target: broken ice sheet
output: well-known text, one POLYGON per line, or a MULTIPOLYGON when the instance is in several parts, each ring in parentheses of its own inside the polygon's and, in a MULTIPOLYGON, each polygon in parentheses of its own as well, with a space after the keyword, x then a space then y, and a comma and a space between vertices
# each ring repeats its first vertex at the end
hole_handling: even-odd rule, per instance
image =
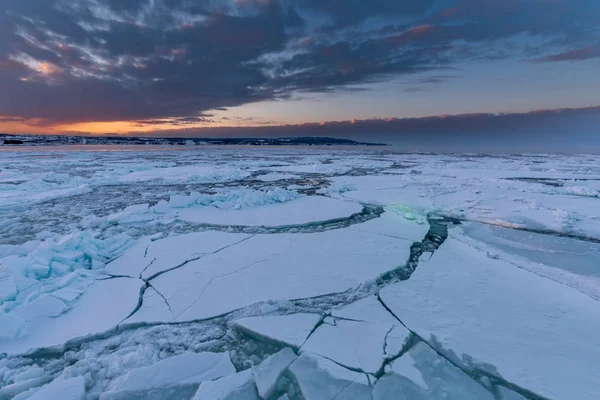
MULTIPOLYGON (((250 151, 230 148, 180 152, 71 152, 15 155, 5 152, 0 159, 0 340, 0 350, 12 355, 0 360, 8 368, 24 368, 15 374, 0 372, 0 387, 30 396, 52 380, 86 374, 87 398, 95 398, 136 367, 147 366, 171 353, 191 351, 223 351, 244 334, 225 335, 234 318, 248 314, 253 318, 237 321, 239 329, 262 340, 300 348, 312 331, 311 344, 322 335, 332 343, 334 327, 342 339, 318 349, 341 361, 355 352, 389 364, 379 382, 310 353, 301 356, 319 365, 290 386, 289 397, 296 400, 298 387, 306 397, 320 398, 318 379, 326 387, 360 387, 352 379, 370 379, 376 390, 386 382, 400 382, 419 393, 444 393, 428 380, 433 376, 461 387, 467 383, 437 369, 429 370, 413 352, 403 353, 406 330, 374 297, 331 310, 323 326, 313 331, 332 300, 342 302, 376 291, 376 277, 407 262, 412 242, 420 242, 428 231, 424 216, 441 214, 505 224, 600 238, 600 218, 597 194, 600 162, 597 156, 535 156, 403 154, 297 149, 250 151), (270 237, 234 244, 244 234, 194 233, 200 225, 175 219, 189 212, 200 222, 229 226, 309 223, 293 235, 280 236, 277 229, 249 229, 271 233, 270 237), (366 339, 347 353, 340 352, 353 325, 391 325, 382 347, 371 353, 366 339), (358 217, 350 225, 329 223, 330 235, 306 235, 318 221, 339 217, 344 221, 363 206, 381 205, 387 212, 366 222, 358 217), (57 346, 49 371, 33 366, 31 357, 11 356, 37 347, 57 346), (261 314, 285 312, 276 302, 294 303, 299 296, 303 312, 316 312, 303 323, 292 316, 267 317, 261 314), (124 252, 138 238, 157 234, 164 239, 140 246, 104 269, 103 265, 124 252), (318 196, 303 196, 290 187, 289 179, 305 179, 318 196), (92 283, 104 272, 136 278, 111 278, 102 284, 92 283), (59 244, 74 229, 85 229, 59 244), (259 310, 256 303, 278 306, 259 310), (120 325, 120 320, 136 310, 133 316, 120 325), (279 319, 298 331, 273 322, 279 319), (420 224, 405 220, 414 216, 420 224), (214 320, 195 320, 224 315, 214 320)), ((398 302, 390 300, 390 288, 382 288, 381 297, 407 325, 464 369, 481 369, 553 399, 598 399, 597 363, 595 303, 563 292, 574 288, 600 300, 593 253, 581 246, 563 246, 569 239, 537 240, 527 233, 504 236, 497 227, 487 236, 475 234, 460 241, 481 242, 482 258, 457 258, 444 252, 445 242, 428 263, 420 263, 414 276, 393 290, 398 302), (542 276, 531 279, 509 272, 520 267, 542 276), (559 281, 547 286, 538 282, 547 278, 559 281), (489 265, 487 256, 502 259, 489 265)), ((268 390, 285 363, 278 364, 263 381, 256 373, 263 366, 254 364, 255 375, 268 390)), ((520 394, 491 383, 500 399, 524 399, 520 394)), ((177 396, 182 386, 168 386, 168 392, 149 390, 144 396, 177 396)), ((357 393, 324 389, 323 396, 352 398, 357 393)), ((279 383, 295 381, 288 368, 279 383)), ((381 345, 381 331, 373 330, 373 341, 381 345)), ((277 387, 274 398, 286 390, 277 387)), ((237 360, 247 366, 254 360, 237 360)))
MULTIPOLYGON (((378 219, 341 229, 315 233, 297 234, 255 235, 220 252, 208 255, 157 277, 151 285, 166 298, 170 305, 174 318, 164 322, 197 320, 217 316, 262 301, 292 300, 343 292, 375 279, 380 275, 405 264, 410 254, 411 240, 385 234, 377 234, 381 223, 378 219)), ((410 226, 419 227, 414 222, 406 221, 410 226)))

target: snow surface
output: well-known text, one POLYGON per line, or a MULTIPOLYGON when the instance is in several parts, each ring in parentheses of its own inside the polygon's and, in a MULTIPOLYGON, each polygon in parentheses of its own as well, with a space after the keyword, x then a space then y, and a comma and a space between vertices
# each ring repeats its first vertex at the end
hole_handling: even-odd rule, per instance
POLYGON ((89 399, 148 399, 208 397, 306 399, 421 399, 600 399, 597 334, 600 293, 600 157, 591 155, 556 155, 400 154, 379 150, 344 150, 308 148, 182 148, 175 151, 144 146, 107 151, 43 148, 3 151, 0 160, 0 398, 26 399, 69 381, 89 399), (206 354, 221 354, 227 367, 220 376, 186 382, 184 377, 206 363, 177 361, 206 354), (446 240, 443 223, 431 217, 454 217, 461 221, 446 240), (138 382, 135 390, 121 387, 138 382), (404 268, 409 259, 414 272, 404 268))

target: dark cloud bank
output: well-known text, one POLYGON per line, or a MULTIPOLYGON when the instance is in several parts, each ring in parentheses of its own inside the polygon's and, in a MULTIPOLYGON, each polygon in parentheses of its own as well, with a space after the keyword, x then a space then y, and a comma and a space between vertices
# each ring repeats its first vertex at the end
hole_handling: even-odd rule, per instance
POLYGON ((458 152, 469 151, 482 152, 517 152, 600 153, 600 106, 576 109, 542 110, 525 113, 493 114, 468 114, 419 118, 403 118, 373 119, 261 127, 192 128, 181 130, 154 131, 152 136, 193 137, 278 137, 301 136, 326 136, 390 144, 396 149, 409 151, 458 152))
MULTIPOLYGON (((600 57, 599 1, 594 0, 169 0, 12 0, 3 2, 0 16, 0 115, 11 118, 40 119, 39 124, 126 120, 145 125, 159 124, 169 118, 175 127, 210 120, 211 110, 265 100, 284 99, 296 93, 318 93, 355 90, 355 85, 386 80, 392 77, 437 70, 442 77, 457 64, 477 60, 514 59, 537 63, 585 60, 600 57)), ((453 130, 461 125, 465 135, 479 130, 483 125, 508 124, 513 118, 484 115, 475 118, 457 117, 444 120, 453 130)), ((408 130, 412 119, 385 124, 408 130)), ((348 127, 350 134, 367 122, 348 127)), ((422 128, 432 134, 437 130, 422 128)))

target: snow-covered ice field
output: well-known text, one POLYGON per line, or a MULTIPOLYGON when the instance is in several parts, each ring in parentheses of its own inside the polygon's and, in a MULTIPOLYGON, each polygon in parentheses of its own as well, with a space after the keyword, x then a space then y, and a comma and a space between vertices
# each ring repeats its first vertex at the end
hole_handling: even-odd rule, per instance
POLYGON ((205 148, 155 151, 151 147, 114 148, 110 152, 53 147, 0 152, 0 399, 195 399, 330 400, 353 399, 540 400, 600 400, 600 156, 583 155, 443 155, 391 153, 383 150, 298 148, 205 148))

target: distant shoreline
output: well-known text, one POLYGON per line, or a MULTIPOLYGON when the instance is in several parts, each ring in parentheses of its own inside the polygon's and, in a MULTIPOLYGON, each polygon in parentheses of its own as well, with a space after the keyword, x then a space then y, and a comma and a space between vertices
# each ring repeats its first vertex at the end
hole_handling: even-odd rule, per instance
POLYGON ((116 136, 68 136, 0 134, 0 145, 4 147, 37 146, 92 145, 130 145, 175 146, 254 146, 258 147, 265 146, 355 146, 384 147, 390 145, 381 143, 361 142, 348 139, 342 139, 326 137, 295 137, 273 138, 183 138, 116 136))

